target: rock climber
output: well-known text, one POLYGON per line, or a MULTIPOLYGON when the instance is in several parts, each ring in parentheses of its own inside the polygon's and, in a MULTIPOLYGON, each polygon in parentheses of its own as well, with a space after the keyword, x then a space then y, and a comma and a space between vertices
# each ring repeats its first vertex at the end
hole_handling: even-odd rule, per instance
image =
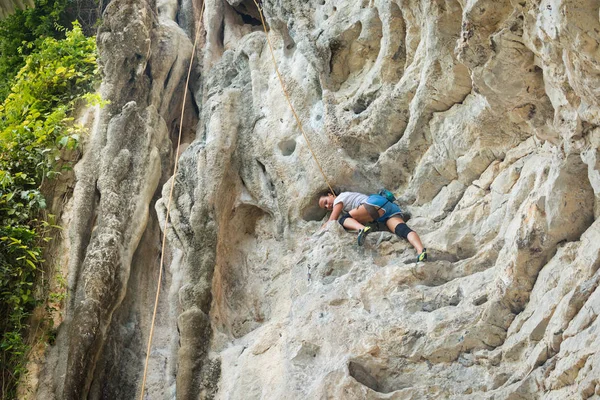
POLYGON ((417 262, 427 260, 427 251, 423 246, 420 238, 417 233, 411 230, 406 224, 402 217, 402 213, 400 207, 383 196, 376 194, 370 195, 354 192, 343 192, 336 196, 330 193, 319 197, 319 208, 331 211, 330 217, 323 227, 328 223, 339 219, 339 223, 346 229, 359 231, 358 236, 358 245, 362 246, 367 236, 374 228, 364 225, 374 221, 379 222, 384 222, 389 230, 398 236, 407 239, 416 250, 418 254, 417 258, 417 262))

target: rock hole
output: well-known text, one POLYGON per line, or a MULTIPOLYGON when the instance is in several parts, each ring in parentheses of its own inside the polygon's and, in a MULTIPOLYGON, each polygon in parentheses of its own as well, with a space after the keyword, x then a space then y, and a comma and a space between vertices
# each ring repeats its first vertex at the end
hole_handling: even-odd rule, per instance
POLYGON ((318 207, 318 203, 317 205, 311 205, 307 207, 304 208, 301 212, 301 216, 304 221, 320 221, 324 218, 327 213, 327 211, 322 209, 318 207))
POLYGON ((223 21, 221 21, 221 25, 219 26, 218 35, 217 37, 218 43, 221 48, 224 47, 225 33, 225 22, 223 21))
POLYGON ((266 167, 263 163, 258 160, 256 160, 256 161, 261 169, 263 173, 267 174, 266 173, 266 167))
POLYGON ((322 116, 320 115, 318 115, 314 118, 318 121, 320 121, 322 118, 322 116))
POLYGON ((318 3, 318 5, 322 5, 321 6, 326 4, 326 1, 324 0, 319 0, 318 3))
MULTIPOLYGON (((146 61, 146 66, 144 72, 144 74, 150 79, 151 83, 153 79, 152 77, 152 74, 151 63, 148 61, 146 61)), ((165 88, 166 86, 166 82, 168 81, 165 81, 165 88)))
POLYGON ((130 77, 128 81, 129 84, 131 84, 135 82, 135 78, 136 74, 135 75, 135 70, 131 69, 133 70, 130 70, 130 77))
POLYGON ((353 107, 353 111, 356 115, 360 114, 366 110, 367 108, 367 106, 365 102, 360 99, 355 103, 355 104, 353 107))
MULTIPOLYGON (((188 95, 187 97, 191 100, 191 104, 195 113, 196 116, 200 116, 199 115, 200 110, 195 97, 188 88, 184 88, 187 90, 188 90, 188 95)), ((195 129, 192 130, 195 131, 195 129)))
POLYGON ((258 160, 256 160, 262 172, 263 180, 263 182, 267 187, 271 193, 274 198, 275 196, 275 186, 267 171, 266 167, 263 163, 258 160))
POLYGON ((254 26, 260 26, 262 25, 261 21, 258 20, 246 14, 241 14, 243 20, 245 24, 248 24, 254 26))
POLYGON ((353 111, 356 115, 360 114, 366 110, 370 105, 373 101, 376 94, 377 93, 374 93, 369 95, 363 96, 361 96, 352 107, 353 111))
POLYGON ((478 306, 485 304, 488 300, 488 297, 486 293, 485 295, 478 297, 473 300, 473 305, 478 306))
POLYGON ((368 372, 366 368, 354 361, 350 361, 348 365, 349 374, 357 381, 362 384, 377 392, 380 392, 380 385, 378 381, 368 372))
POLYGON ((329 211, 319 208, 319 200, 321 196, 326 194, 326 192, 320 192, 313 195, 304 202, 300 211, 301 218, 305 221, 321 221, 329 211))
POLYGON ((254 0, 243 0, 239 5, 232 7, 235 11, 242 19, 245 24, 253 26, 262 26, 262 23, 260 19, 260 15, 253 1, 254 0))
POLYGON ((341 89, 344 86, 350 87, 354 85, 360 85, 369 69, 374 65, 381 49, 383 35, 383 25, 376 7, 370 12, 365 15, 366 19, 363 21, 357 21, 338 36, 336 41, 332 41, 330 45, 331 54, 330 63, 330 68, 332 89, 336 91, 341 89), (354 56, 360 53, 360 57, 354 56))
POLYGON ((536 106, 534 104, 530 104, 530 108, 528 114, 528 119, 532 119, 535 115, 537 110, 536 111, 536 106))
POLYGON ((280 33, 283 40, 283 44, 284 54, 287 58, 293 54, 293 50, 296 48, 296 44, 294 40, 290 34, 290 29, 292 29, 293 25, 291 22, 289 24, 284 22, 280 20, 275 20, 270 22, 275 25, 274 26, 280 33))
POLYGON ((296 141, 293 139, 288 139, 290 140, 286 140, 279 143, 278 146, 283 156, 289 156, 293 154, 295 150, 296 146, 296 141))
POLYGON ((352 71, 350 67, 351 63, 349 61, 351 54, 352 45, 360 35, 362 28, 361 22, 357 22, 344 32, 337 38, 330 41, 329 45, 331 54, 330 61, 330 69, 331 79, 335 90, 339 90, 340 86, 348 79, 352 71))
POLYGON ((284 41, 285 51, 286 56, 290 56, 290 55, 295 48, 296 44, 292 37, 290 35, 288 31, 287 30, 284 32, 282 32, 284 41))
POLYGON ((455 294, 449 299, 448 304, 450 306, 457 306, 461 301, 463 297, 463 293, 461 289, 459 288, 458 288, 455 294))
MULTIPOLYGON (((385 358, 385 360, 375 357, 366 359, 351 360, 348 365, 349 375, 353 377, 356 381, 369 388, 377 392, 385 394, 412 387, 414 385, 412 373, 405 374, 406 368, 405 361, 399 359, 394 357, 385 358)), ((423 335, 418 332, 410 333, 409 331, 410 340, 417 340, 423 335)))

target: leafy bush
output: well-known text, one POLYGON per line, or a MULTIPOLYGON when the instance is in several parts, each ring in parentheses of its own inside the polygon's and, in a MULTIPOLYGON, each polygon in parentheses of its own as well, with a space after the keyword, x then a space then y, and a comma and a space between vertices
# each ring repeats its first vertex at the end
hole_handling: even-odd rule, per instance
POLYGON ((78 24, 74 23, 73 30, 67 31, 64 39, 47 38, 40 42, 37 50, 26 58, 25 65, 18 73, 11 92, 0 107, 0 337, 2 398, 14 397, 15 384, 24 371, 24 361, 27 347, 23 339, 27 318, 36 303, 33 295, 37 272, 42 262, 42 243, 48 239, 45 233, 47 224, 39 219, 39 212, 47 206, 40 189, 42 183, 60 173, 57 169, 61 148, 76 148, 79 138, 70 125, 72 120, 69 115, 79 100, 92 90, 98 76, 96 58, 95 37, 86 38, 78 24))
POLYGON ((71 29, 73 20, 79 20, 86 35, 92 35, 96 28, 97 17, 103 4, 102 0, 34 0, 35 7, 18 10, 12 15, 4 19, 0 19, 0 103, 4 100, 10 91, 16 74, 24 64, 27 56, 36 51, 45 38, 50 37, 62 40, 65 36, 65 28, 71 29))

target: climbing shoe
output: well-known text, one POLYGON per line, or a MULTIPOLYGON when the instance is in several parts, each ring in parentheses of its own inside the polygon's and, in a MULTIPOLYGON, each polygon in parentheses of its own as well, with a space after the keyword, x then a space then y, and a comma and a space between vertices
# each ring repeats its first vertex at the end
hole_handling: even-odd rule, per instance
POLYGON ((358 240, 358 246, 362 246, 364 243, 367 235, 373 229, 369 226, 367 226, 362 229, 359 232, 357 242, 358 240))
POLYGON ((427 259, 427 250, 424 248, 422 252, 417 256, 417 263, 419 262, 426 261, 427 259))

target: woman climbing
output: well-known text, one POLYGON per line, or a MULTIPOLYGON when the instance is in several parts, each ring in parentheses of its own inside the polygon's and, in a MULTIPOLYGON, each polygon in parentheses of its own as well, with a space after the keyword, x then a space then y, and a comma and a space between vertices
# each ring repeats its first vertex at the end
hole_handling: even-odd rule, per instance
POLYGON ((370 226, 364 225, 374 221, 379 222, 384 222, 389 230, 399 236, 408 240, 418 253, 417 262, 427 260, 427 253, 421 242, 420 238, 417 233, 410 229, 402 218, 402 213, 400 207, 383 196, 375 194, 369 196, 361 193, 353 192, 343 192, 336 196, 330 193, 319 198, 319 207, 323 209, 332 211, 328 220, 323 227, 328 223, 339 219, 339 223, 346 229, 359 231, 358 238, 358 245, 362 246, 368 233, 373 230, 370 226))

